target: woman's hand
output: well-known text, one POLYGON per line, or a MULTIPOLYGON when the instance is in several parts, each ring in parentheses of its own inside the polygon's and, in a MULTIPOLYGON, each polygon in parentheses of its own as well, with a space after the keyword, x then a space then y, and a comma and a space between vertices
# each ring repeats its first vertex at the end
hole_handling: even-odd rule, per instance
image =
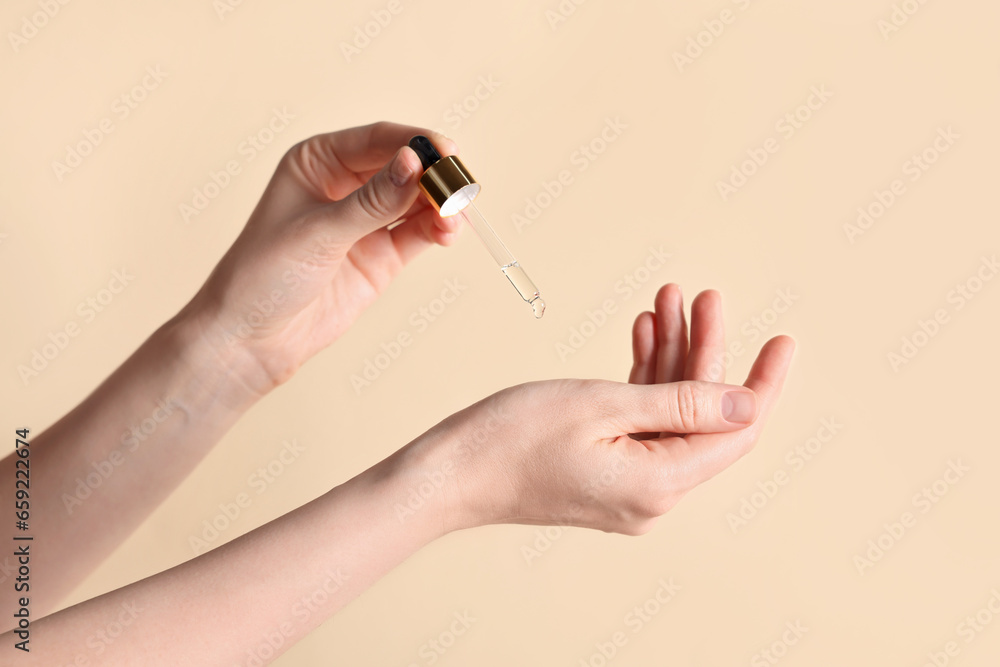
POLYGON ((455 154, 457 147, 451 140, 426 129, 388 123, 378 123, 310 138, 287 151, 246 226, 182 315, 195 322, 197 330, 217 349, 238 353, 240 379, 259 395, 288 379, 302 363, 341 335, 388 285, 406 263, 432 244, 449 245, 459 233, 459 219, 442 219, 419 192, 420 160, 406 144, 416 133, 429 136, 443 155, 455 154), (405 218, 390 231, 386 226, 405 218))
POLYGON ((445 531, 492 523, 516 523, 572 525, 628 534, 641 534, 694 487, 725 469, 753 447, 780 392, 795 347, 791 338, 779 336, 764 344, 743 387, 722 384, 724 347, 720 300, 717 292, 704 292, 693 301, 690 345, 679 288, 667 284, 657 295, 655 313, 641 313, 634 326, 631 384, 597 381, 563 380, 531 383, 504 390, 449 418, 401 453, 414 464, 408 472, 412 489, 441 487, 441 502, 427 503, 441 513, 445 531))

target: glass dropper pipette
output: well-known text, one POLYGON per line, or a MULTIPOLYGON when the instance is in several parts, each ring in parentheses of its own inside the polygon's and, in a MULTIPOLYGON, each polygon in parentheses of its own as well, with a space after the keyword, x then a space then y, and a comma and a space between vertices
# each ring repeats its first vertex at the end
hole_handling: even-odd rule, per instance
POLYGON ((472 226, 502 271, 524 301, 531 305, 535 318, 541 318, 545 310, 545 304, 538 289, 474 204, 474 200, 482 188, 456 156, 442 157, 426 136, 416 135, 408 144, 419 156, 425 171, 420 180, 420 187, 443 217, 459 215, 472 226))
POLYGON ((545 310, 545 304, 541 297, 538 289, 518 262, 496 234, 474 203, 470 202, 458 215, 464 218, 474 229, 505 275, 517 291, 523 300, 530 304, 536 318, 541 318, 545 310))

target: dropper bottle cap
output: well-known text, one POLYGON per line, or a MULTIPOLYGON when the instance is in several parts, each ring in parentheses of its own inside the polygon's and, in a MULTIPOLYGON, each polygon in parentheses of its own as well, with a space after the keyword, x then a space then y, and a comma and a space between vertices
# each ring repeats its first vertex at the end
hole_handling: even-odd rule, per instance
POLYGON ((460 212, 470 205, 480 192, 481 187, 457 156, 442 157, 427 137, 422 135, 417 135, 410 140, 408 145, 420 158, 424 172, 419 181, 419 186, 438 211, 442 217, 450 217, 460 212))

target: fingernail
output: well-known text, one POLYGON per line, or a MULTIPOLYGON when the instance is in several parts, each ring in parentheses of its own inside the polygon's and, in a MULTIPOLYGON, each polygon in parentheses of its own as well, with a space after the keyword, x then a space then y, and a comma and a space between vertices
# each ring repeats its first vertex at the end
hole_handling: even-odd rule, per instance
POLYGON ((757 412, 756 397, 753 392, 745 391, 729 391, 722 395, 721 407, 723 418, 732 423, 749 424, 754 420, 757 412))
POLYGON ((396 156, 390 171, 390 178, 393 184, 397 187, 402 187, 407 183, 414 172, 404 157, 404 151, 400 151, 396 156))
POLYGON ((444 139, 453 144, 456 148, 456 153, 457 151, 457 142, 456 142, 450 137, 444 134, 439 132, 438 134, 444 139))

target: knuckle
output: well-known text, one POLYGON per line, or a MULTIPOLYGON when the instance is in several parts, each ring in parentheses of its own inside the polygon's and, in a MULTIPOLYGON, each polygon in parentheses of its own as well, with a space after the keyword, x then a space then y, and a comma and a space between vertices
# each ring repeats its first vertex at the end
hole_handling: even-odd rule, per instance
POLYGON ((279 163, 278 170, 287 172, 320 193, 327 194, 323 185, 332 179, 330 160, 335 158, 327 154, 328 150, 326 140, 323 135, 315 135, 297 143, 287 150, 279 163))
POLYGON ((685 432, 691 432, 696 429, 702 416, 702 410, 699 404, 697 392, 691 383, 679 383, 674 393, 672 408, 674 412, 674 419, 678 426, 685 432))
POLYGON ((661 494, 653 492, 642 496, 633 498, 620 506, 617 513, 617 524, 623 526, 632 526, 651 523, 671 509, 675 503, 672 494, 661 494))
POLYGON ((643 519, 630 522, 621 529, 621 533, 628 536, 642 536, 648 534, 656 524, 656 518, 652 518, 650 519, 643 519))
POLYGON ((683 486, 679 486, 676 482, 671 484, 666 488, 662 489, 656 496, 657 499, 656 516, 661 516, 671 511, 686 495, 689 491, 691 487, 683 486))
POLYGON ((676 494, 670 493, 659 498, 657 508, 657 516, 661 516, 667 513, 675 507, 679 500, 679 498, 676 494))
POLYGON ((669 512, 677 504, 677 498, 673 492, 666 492, 662 493, 652 493, 639 510, 638 514, 644 519, 655 519, 669 512))
POLYGON ((314 136, 300 141, 287 150, 281 162, 294 166, 302 168, 306 167, 313 163, 318 150, 319 136, 314 136))
POLYGON ((290 147, 286 150, 280 162, 283 164, 297 160, 304 149, 309 139, 301 140, 290 147))
POLYGON ((364 213, 373 219, 381 219, 388 215, 390 211, 390 204, 385 194, 384 189, 379 186, 378 179, 372 179, 358 191, 358 205, 364 213))
POLYGON ((631 508, 631 513, 633 521, 647 521, 660 516, 663 512, 660 511, 660 498, 649 497, 631 508))

